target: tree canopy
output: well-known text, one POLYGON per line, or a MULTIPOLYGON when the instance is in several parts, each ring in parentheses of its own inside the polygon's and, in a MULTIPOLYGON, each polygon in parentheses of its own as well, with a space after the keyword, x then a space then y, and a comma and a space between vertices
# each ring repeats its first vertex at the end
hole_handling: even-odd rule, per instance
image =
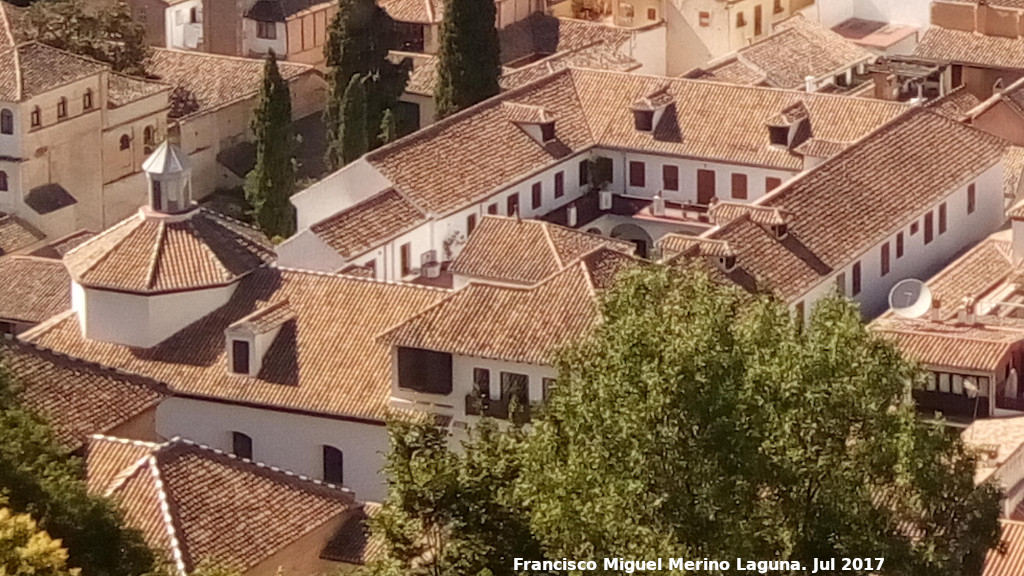
POLYGON ((458 453, 447 450, 442 432, 424 426, 392 425, 389 497, 374 529, 390 543, 388 557, 374 566, 375 574, 445 574, 514 574, 511 557, 560 559, 737 558, 798 561, 809 570, 815 557, 884 557, 887 575, 980 575, 986 551, 998 543, 999 490, 992 484, 974 485, 975 458, 956 434, 940 424, 920 421, 908 397, 908 385, 921 377, 891 343, 868 332, 854 304, 835 296, 819 303, 806 326, 794 319, 786 306, 768 296, 753 296, 713 282, 703 270, 652 266, 626 272, 601 301, 602 321, 584 339, 567 345, 557 357, 559 380, 551 398, 527 430, 483 424, 458 453), (424 564, 427 545, 443 552, 424 564))
POLYGON ((500 93, 499 79, 501 75, 500 46, 496 24, 496 3, 490 0, 446 0, 444 18, 441 26, 437 82, 434 94, 437 118, 443 118, 500 93))
POLYGON ((292 206, 288 200, 295 189, 295 159, 296 141, 292 128, 291 96, 289 86, 280 74, 275 53, 271 50, 265 61, 263 78, 258 102, 253 112, 251 126, 256 146, 256 164, 247 176, 245 186, 246 199, 253 208, 254 218, 261 230, 269 237, 288 237, 293 233, 295 224, 292 206))
POLYGON ((16 515, 7 508, 0 507, 0 574, 7 576, 77 576, 78 570, 69 569, 66 565, 68 555, 66 550, 62 548, 59 540, 54 540, 44 531, 39 530, 36 522, 27 514, 16 515))
POLYGON ((61 540, 68 553, 68 565, 79 568, 89 576, 136 576, 150 570, 154 558, 137 531, 126 529, 116 508, 106 499, 90 495, 83 482, 84 472, 81 460, 70 455, 56 443, 48 425, 37 416, 21 407, 18 400, 16 382, 4 371, 0 370, 0 494, 15 514, 30 514, 48 534, 61 540))
POLYGON ((381 144, 376 130, 383 125, 385 111, 394 109, 406 85, 411 67, 408 61, 396 64, 389 59, 389 51, 397 46, 395 21, 372 0, 340 0, 339 9, 329 27, 325 51, 330 91, 324 114, 324 119, 330 141, 326 160, 330 169, 337 169, 349 161, 342 158, 342 124, 346 121, 343 101, 354 77, 360 77, 365 93, 365 124, 368 128, 368 147, 373 148, 381 144))
POLYGON ((42 0, 31 4, 27 10, 22 29, 27 36, 50 46, 109 63, 115 71, 135 75, 145 75, 150 50, 145 40, 145 29, 133 16, 126 0, 116 0, 112 6, 97 9, 87 8, 82 0, 42 0))

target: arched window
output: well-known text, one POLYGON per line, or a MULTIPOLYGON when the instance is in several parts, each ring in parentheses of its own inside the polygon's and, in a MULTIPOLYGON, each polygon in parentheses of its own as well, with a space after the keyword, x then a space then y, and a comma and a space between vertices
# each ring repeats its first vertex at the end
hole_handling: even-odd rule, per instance
POLYGON ((232 432, 232 453, 237 457, 251 460, 253 456, 253 442, 251 437, 241 432, 232 432))
POLYGON ((337 485, 343 485, 344 481, 344 458, 342 450, 324 444, 323 449, 323 481, 329 483, 337 485))
POLYGON ((190 23, 196 24, 200 22, 199 12, 197 7, 192 7, 190 10, 190 23))
POLYGON ((57 102, 57 115, 58 119, 62 119, 66 118, 68 114, 67 105, 67 100, 64 96, 57 102))
POLYGON ((30 117, 30 122, 32 127, 39 127, 41 124, 41 109, 37 106, 33 108, 30 117))
POLYGON ((0 191, 8 191, 9 189, 8 174, 4 171, 0 171, 0 191))
POLYGON ((0 133, 5 134, 13 134, 14 130, 14 125, 13 114, 11 110, 5 108, 5 109, 0 110, 0 133))
POLYGON ((144 136, 143 140, 146 145, 151 145, 155 144, 155 129, 151 126, 146 126, 144 130, 144 136))
POLYGON ((91 110, 93 106, 93 93, 91 89, 85 92, 83 96, 83 110, 91 110))
POLYGON ((125 134, 120 137, 120 142, 119 147, 121 151, 128 150, 131 145, 131 137, 127 134, 125 134))

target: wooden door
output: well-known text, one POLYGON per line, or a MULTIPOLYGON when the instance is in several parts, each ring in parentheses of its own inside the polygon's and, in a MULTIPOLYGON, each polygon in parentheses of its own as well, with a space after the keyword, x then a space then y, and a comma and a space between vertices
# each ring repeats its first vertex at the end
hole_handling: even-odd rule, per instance
POLYGON ((711 199, 715 197, 715 172, 711 170, 697 170, 697 203, 701 205, 706 205, 710 204, 711 199))

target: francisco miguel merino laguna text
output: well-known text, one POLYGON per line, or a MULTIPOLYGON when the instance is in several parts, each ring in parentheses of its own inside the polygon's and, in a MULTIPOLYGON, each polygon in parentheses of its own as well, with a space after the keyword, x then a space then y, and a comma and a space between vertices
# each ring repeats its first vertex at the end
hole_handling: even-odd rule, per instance
MULTIPOLYGON (((846 558, 812 559, 812 566, 804 567, 801 562, 780 560, 764 561, 745 560, 738 557, 734 564, 729 561, 704 559, 698 560, 689 560, 682 558, 668 558, 667 571, 746 571, 764 574, 776 571, 805 571, 809 568, 811 574, 839 571, 849 571, 880 570, 885 558, 846 558)), ((599 562, 592 560, 585 561, 568 559, 536 561, 514 558, 514 570, 526 570, 566 572, 573 571, 597 571, 599 562)), ((606 571, 616 571, 628 574, 638 570, 655 571, 665 571, 663 559, 647 560, 628 560, 621 558, 604 558, 602 568, 606 571)))

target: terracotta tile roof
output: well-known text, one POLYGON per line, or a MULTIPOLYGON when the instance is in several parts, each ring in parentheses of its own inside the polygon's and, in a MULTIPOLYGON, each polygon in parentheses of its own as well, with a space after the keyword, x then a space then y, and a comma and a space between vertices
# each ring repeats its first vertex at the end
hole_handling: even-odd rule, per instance
MULTIPOLYGON (((185 51, 155 48, 147 70, 158 80, 169 85, 183 87, 196 96, 200 109, 189 116, 210 112, 231 104, 251 98, 258 94, 262 82, 264 61, 256 58, 246 58, 185 51)), ((316 74, 315 68, 308 65, 283 61, 277 63, 283 78, 289 82, 306 75, 316 74)))
POLYGON ((381 0, 379 4, 395 21, 424 24, 436 24, 442 22, 444 5, 443 0, 381 0))
POLYGON ((190 571, 203 562, 219 562, 244 572, 330 521, 358 511, 351 492, 301 476, 239 458, 179 439, 160 444, 145 444, 95 435, 88 446, 87 471, 91 485, 98 493, 115 498, 121 507, 128 525, 141 530, 144 537, 154 549, 163 550, 181 572, 190 571), (130 464, 111 478, 110 471, 125 462, 130 464))
POLYGON ((71 305, 71 284, 70 277, 61 261, 52 259, 16 255, 0 260, 0 280, 4 287, 0 292, 0 319, 31 323, 38 323, 69 309, 71 305))
POLYGON ((774 32, 761 40, 739 49, 733 59, 722 64, 727 67, 720 78, 716 66, 705 71, 711 78, 725 81, 729 78, 744 80, 743 84, 757 84, 765 78, 770 85, 781 88, 796 89, 804 88, 806 76, 821 78, 849 68, 873 58, 872 53, 798 14, 774 24, 774 32), (750 72, 742 72, 741 67, 748 67, 750 72))
POLYGON ((387 414, 391 383, 390 351, 374 337, 441 299, 449 292, 439 289, 393 284, 350 277, 274 268, 261 268, 243 278, 227 304, 154 347, 143 350, 83 338, 74 312, 59 316, 21 335, 24 340, 56 351, 150 377, 168 385, 175 393, 338 417, 382 422, 387 414), (271 302, 287 299, 296 318, 284 324, 263 358, 262 367, 256 377, 229 373, 224 332, 227 327, 271 302))
POLYGON ((312 226, 310 231, 345 258, 354 257, 428 221, 427 215, 394 189, 373 196, 312 226))
POLYGON ((161 82, 133 77, 117 73, 111 72, 108 77, 108 97, 107 102, 109 107, 116 108, 146 97, 165 91, 170 92, 171 86, 161 82))
POLYGON ((1021 178, 1024 173, 1024 147, 1016 146, 1008 146, 1004 158, 1005 169, 1004 174, 1004 185, 1003 189, 1005 197, 1014 201, 1018 199, 1018 190, 1021 178))
POLYGON ((795 148, 795 152, 802 155, 820 158, 828 158, 836 155, 850 145, 848 143, 836 142, 815 138, 811 138, 806 141, 795 148))
POLYGON ((767 85, 767 80, 763 72, 733 56, 723 62, 710 66, 705 69, 699 68, 686 73, 685 77, 689 78, 743 85, 758 86, 767 85))
POLYGON ((738 251, 737 268, 777 290, 786 299, 801 295, 835 270, 846 267, 866 249, 879 243, 897 229, 908 225, 924 207, 936 204, 950 192, 1001 160, 1007 144, 1001 139, 923 109, 915 109, 885 126, 851 147, 756 202, 758 206, 779 209, 792 215, 788 220, 788 235, 780 242, 759 226, 743 225, 739 219, 705 233, 706 237, 726 240, 738 251), (934 146, 940 140, 944 146, 934 146))
POLYGON ((977 419, 961 432, 961 437, 965 443, 973 447, 982 448, 989 452, 988 457, 981 461, 977 467, 974 481, 979 484, 990 477, 1012 456, 1024 445, 1024 418, 1018 417, 988 418, 977 419))
POLYGON ((632 254, 635 248, 631 243, 590 234, 536 220, 522 220, 509 217, 485 216, 481 221, 449 268, 452 274, 519 284, 534 284, 569 266, 585 254, 604 247, 626 254, 632 254))
POLYGON ((263 307, 231 324, 229 328, 246 327, 255 334, 265 334, 296 318, 295 310, 290 306, 289 301, 285 299, 273 303, 263 307))
POLYGON ((15 216, 0 212, 0 255, 8 254, 32 245, 45 237, 42 233, 27 224, 15 216))
POLYGON ((536 173, 569 155, 599 146, 692 157, 795 171, 803 170, 802 156, 770 146, 766 122, 786 108, 802 101, 809 114, 815 137, 836 142, 851 142, 909 109, 904 104, 839 96, 736 86, 683 79, 669 79, 668 95, 673 101, 653 134, 635 130, 630 106, 667 82, 665 78, 592 70, 566 69, 482 103, 368 154, 367 158, 408 200, 430 213, 443 215, 485 198, 511 183, 536 173), (556 116, 556 141, 542 146, 510 121, 505 101, 542 106, 556 116))
POLYGON ((100 73, 109 69, 109 65, 36 42, 31 42, 18 46, 18 54, 21 83, 21 99, 27 99, 42 94, 53 89, 100 73))
POLYGON ((663 260, 669 261, 681 255, 719 257, 734 257, 736 253, 727 241, 709 239, 670 232, 657 241, 663 253, 663 260))
POLYGON ((154 381, 104 368, 98 365, 17 343, 0 345, 0 365, 19 382, 23 388, 19 395, 25 406, 48 420, 60 444, 70 452, 83 446, 91 434, 106 433, 157 405, 165 396, 167 390, 154 381))
POLYGON ((1010 240, 1005 233, 997 233, 973 247, 969 251, 931 278, 927 283, 933 298, 941 303, 942 307, 952 310, 960 305, 965 297, 977 298, 988 292, 1008 278, 1015 269, 1012 263, 1012 253, 1010 240))
POLYGON ((384 334, 381 340, 392 345, 432 350, 503 361, 543 365, 551 363, 554 351, 571 340, 583 336, 598 318, 596 291, 606 289, 619 271, 638 262, 634 258, 609 249, 600 249, 532 288, 507 287, 473 283, 384 334))
POLYGON ((563 51, 526 66, 514 69, 505 69, 500 81, 503 90, 510 90, 527 84, 550 74, 570 67, 625 72, 636 70, 642 65, 633 58, 619 51, 619 48, 606 42, 600 42, 571 51, 563 51))
POLYGON ((263 22, 284 22, 303 12, 326 7, 329 3, 316 0, 259 0, 250 8, 244 17, 263 22))
POLYGON ((1024 573, 1024 522, 1008 520, 1001 520, 1001 549, 988 550, 982 576, 1015 576, 1024 573))
POLYGON ((1024 39, 982 35, 974 32, 949 29, 932 25, 925 33, 915 49, 914 56, 924 58, 976 65, 989 68, 1024 69, 1024 39))
POLYGON ((225 285, 274 259, 275 255, 268 241, 256 230, 201 208, 179 215, 160 215, 143 206, 137 214, 119 223, 69 252, 64 260, 73 279, 83 286, 139 293, 156 293, 225 285))
POLYGON ((433 97, 438 75, 438 65, 439 61, 436 56, 431 56, 417 61, 411 73, 410 72, 409 80, 406 86, 405 91, 411 94, 433 97))
POLYGON ((970 111, 982 102, 975 95, 967 90, 962 85, 944 96, 931 101, 926 105, 935 112, 953 119, 959 120, 967 115, 970 111))
POLYGON ((873 332, 894 340, 904 354, 926 366, 987 372, 995 372, 1008 353, 1020 342, 1024 341, 1024 329, 1005 326, 977 325, 967 325, 943 322, 936 322, 926 319, 907 319, 890 317, 877 320, 871 324, 873 332))
POLYGON ((74 248, 95 236, 95 233, 87 230, 80 230, 53 241, 46 245, 30 253, 30 255, 39 257, 59 259, 63 258, 65 254, 74 248))
POLYGON ((539 55, 550 55, 562 52, 569 52, 600 43, 617 49, 633 37, 634 32, 628 29, 596 22, 554 17, 539 13, 535 13, 524 19, 513 23, 498 31, 502 63, 511 63, 539 55))
POLYGON ((382 537, 374 537, 369 531, 368 520, 376 515, 381 510, 381 505, 376 503, 367 503, 362 506, 350 517, 329 542, 321 553, 323 559, 351 564, 364 565, 383 556, 386 550, 386 543, 382 537))

